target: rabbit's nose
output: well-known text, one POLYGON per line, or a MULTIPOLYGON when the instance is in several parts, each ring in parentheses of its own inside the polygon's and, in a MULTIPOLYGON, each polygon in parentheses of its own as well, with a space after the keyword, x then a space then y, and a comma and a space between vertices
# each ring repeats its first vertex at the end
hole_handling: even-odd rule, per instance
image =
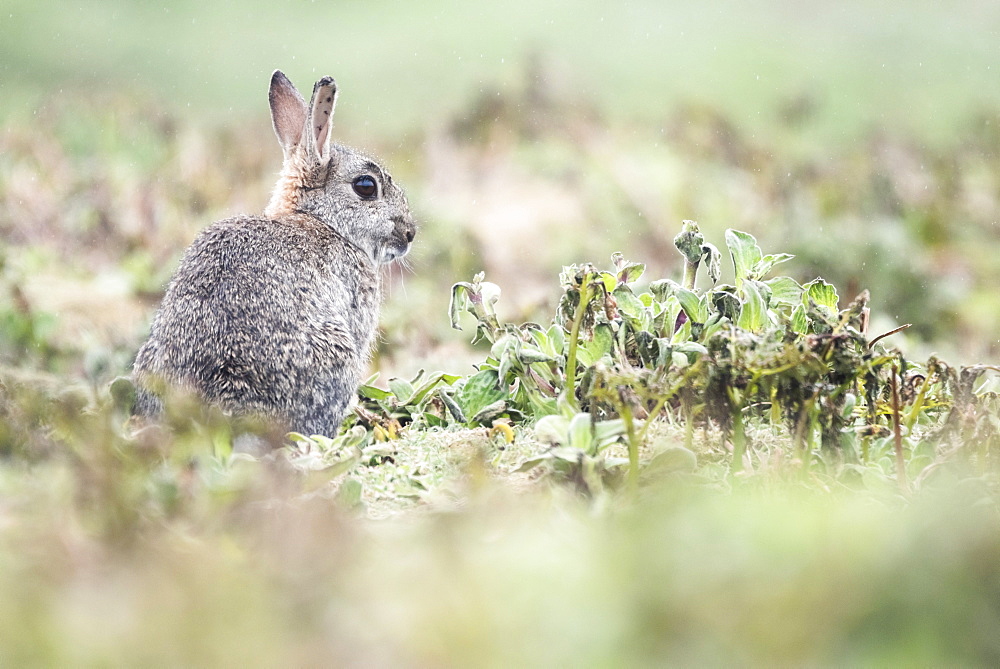
POLYGON ((408 226, 405 230, 405 237, 408 243, 411 243, 415 237, 415 228, 412 226, 408 226))

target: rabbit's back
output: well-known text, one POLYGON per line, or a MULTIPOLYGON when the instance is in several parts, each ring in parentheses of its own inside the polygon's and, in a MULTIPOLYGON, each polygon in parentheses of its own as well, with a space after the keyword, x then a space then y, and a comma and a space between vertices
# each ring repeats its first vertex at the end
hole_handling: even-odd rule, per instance
MULTIPOLYGON (((155 378, 196 391, 208 400, 239 413, 260 413, 307 432, 332 435, 346 411, 367 363, 376 328, 380 297, 378 273, 362 252, 314 217, 299 215, 276 220, 254 217, 240 217, 218 222, 203 231, 187 251, 167 291, 151 329, 150 338, 137 355, 135 369, 139 377, 155 378)), ((155 413, 157 401, 148 394, 139 399, 139 412, 155 413)))

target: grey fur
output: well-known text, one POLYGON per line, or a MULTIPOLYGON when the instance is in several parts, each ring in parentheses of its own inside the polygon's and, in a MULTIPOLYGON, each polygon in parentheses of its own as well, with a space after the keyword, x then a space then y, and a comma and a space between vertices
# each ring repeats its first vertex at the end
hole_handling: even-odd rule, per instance
POLYGON ((330 143, 330 124, 338 90, 331 77, 318 80, 308 106, 283 73, 274 71, 269 92, 272 121, 284 154, 283 170, 263 216, 240 216, 220 221, 203 230, 187 250, 154 319, 149 338, 137 354, 133 372, 139 391, 134 412, 152 417, 162 411, 160 392, 168 385, 192 391, 234 413, 262 415, 288 428, 311 434, 334 435, 351 402, 368 363, 377 327, 380 301, 380 266, 407 254, 416 230, 404 193, 375 161, 351 148, 330 143), (377 183, 377 196, 367 200, 355 193, 353 180, 367 174, 377 183))

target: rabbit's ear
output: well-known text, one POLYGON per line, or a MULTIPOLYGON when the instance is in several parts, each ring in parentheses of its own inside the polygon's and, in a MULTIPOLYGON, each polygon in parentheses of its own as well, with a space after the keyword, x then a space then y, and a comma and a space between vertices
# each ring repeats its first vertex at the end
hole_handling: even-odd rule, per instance
POLYGON ((311 110, 308 132, 307 146, 312 145, 310 150, 315 149, 315 156, 322 161, 329 157, 330 129, 337 97, 337 86, 335 80, 331 77, 327 76, 316 82, 309 106, 311 110))
POLYGON ((279 70, 275 70, 271 79, 269 91, 269 102, 273 127, 286 158, 294 148, 300 144, 307 115, 307 107, 304 99, 287 77, 279 70))

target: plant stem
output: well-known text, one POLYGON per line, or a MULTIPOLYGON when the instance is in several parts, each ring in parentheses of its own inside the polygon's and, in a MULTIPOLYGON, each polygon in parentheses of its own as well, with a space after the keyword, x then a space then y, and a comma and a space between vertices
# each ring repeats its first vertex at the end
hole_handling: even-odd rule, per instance
POLYGON ((580 297, 571 328, 566 367, 566 395, 570 406, 576 409, 578 406, 575 395, 577 349, 579 342, 579 334, 585 311, 589 307, 590 295, 589 276, 585 276, 580 288, 580 297))
POLYGON ((913 405, 904 422, 908 432, 911 432, 914 425, 918 419, 924 405, 926 394, 931 382, 931 374, 929 369, 928 372, 924 377, 917 395, 913 403, 913 405))
POLYGON ((731 405, 730 406, 733 428, 732 440, 733 444, 733 460, 731 466, 731 472, 736 473, 742 471, 743 465, 743 459, 746 449, 746 443, 745 428, 742 415, 742 408, 736 390, 729 388, 728 393, 731 405))
MULTIPOLYGON (((648 412, 648 418, 644 423, 638 435, 638 443, 643 445, 648 430, 667 402, 680 393, 696 370, 700 369, 701 363, 700 359, 687 368, 687 369, 675 385, 667 391, 662 393, 652 410, 648 412)), ((686 440, 685 445, 690 451, 693 443, 693 427, 686 432, 691 433, 691 441, 686 440)), ((686 421, 688 425, 692 424, 690 416, 686 416, 686 421)))
POLYGON ((802 460, 803 464, 803 471, 808 471, 812 453, 813 441, 812 433, 814 429, 812 414, 816 399, 816 394, 803 402, 797 421, 794 434, 794 445, 802 460))
POLYGON ((903 456, 901 423, 900 418, 900 401, 898 387, 898 375, 899 369, 897 365, 893 365, 890 381, 892 405, 893 428, 897 475, 898 482, 903 492, 907 492, 907 481, 904 456, 903 456))
POLYGON ((637 487, 639 465, 638 458, 638 453, 639 445, 635 431, 632 411, 627 398, 621 396, 622 388, 617 389, 621 398, 621 403, 619 411, 625 424, 628 447, 629 463, 628 484, 630 491, 634 492, 637 487))
POLYGON ((682 398, 682 403, 685 425, 684 447, 693 451, 695 425, 693 421, 694 413, 691 400, 689 395, 686 391, 682 398))
POLYGON ((695 261, 686 261, 685 264, 683 278, 683 284, 686 289, 694 291, 700 259, 695 261))

